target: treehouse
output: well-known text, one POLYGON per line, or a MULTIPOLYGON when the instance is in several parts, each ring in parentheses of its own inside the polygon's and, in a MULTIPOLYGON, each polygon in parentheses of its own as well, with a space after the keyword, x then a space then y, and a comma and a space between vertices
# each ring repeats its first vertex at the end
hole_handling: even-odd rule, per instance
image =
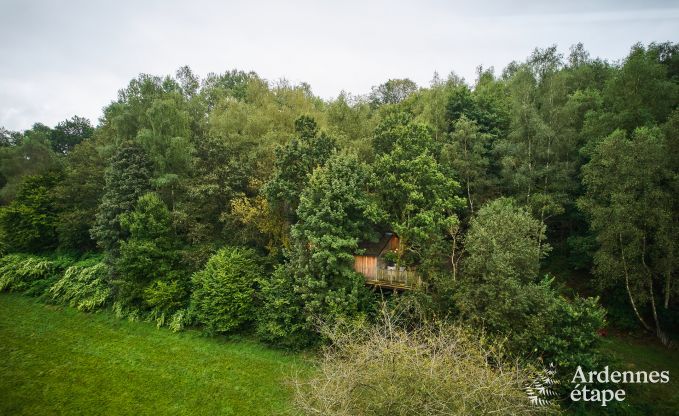
POLYGON ((362 254, 355 256, 354 270, 364 276, 367 284, 372 286, 397 290, 402 290, 413 289, 421 283, 421 280, 414 270, 408 270, 404 267, 399 267, 394 260, 398 257, 399 243, 399 237, 393 233, 385 233, 378 242, 374 243, 370 242, 364 242, 359 245, 362 254))

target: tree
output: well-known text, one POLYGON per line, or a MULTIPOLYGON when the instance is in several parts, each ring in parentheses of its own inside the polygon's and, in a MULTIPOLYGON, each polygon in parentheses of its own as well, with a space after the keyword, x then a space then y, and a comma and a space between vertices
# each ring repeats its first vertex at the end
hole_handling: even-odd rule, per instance
POLYGON ((29 252, 37 252, 55 248, 57 241, 57 224, 58 206, 56 202, 55 188, 62 177, 61 171, 53 171, 40 175, 33 175, 25 177, 18 191, 16 198, 8 206, 0 207, 0 231, 1 245, 5 246, 8 251, 29 252))
POLYGON ((623 130, 617 130, 596 145, 590 161, 583 169, 583 179, 587 192, 579 201, 579 205, 588 215, 599 246, 594 257, 594 271, 603 287, 623 285, 627 293, 630 305, 640 323, 648 330, 653 330, 664 343, 668 341, 661 325, 657 306, 659 297, 666 296, 668 306, 672 288, 671 281, 676 272, 678 259, 674 240, 679 230, 676 217, 673 213, 674 197, 672 186, 674 174, 671 169, 665 137, 660 129, 644 127, 636 129, 630 138, 623 130), (649 306, 653 316, 654 328, 644 319, 644 306, 649 306))
POLYGON ((60 248, 83 251, 94 250, 97 242, 92 238, 90 231, 94 225, 98 206, 104 192, 105 185, 104 172, 106 165, 106 159, 102 156, 101 151, 90 139, 74 146, 65 157, 65 166, 63 179, 56 188, 57 202, 60 209, 57 228, 60 248))
POLYGON ((496 147, 501 156, 501 166, 505 187, 515 196, 520 199, 544 222, 550 217, 562 213, 565 197, 562 188, 554 185, 559 167, 554 149, 555 133, 545 121, 538 110, 536 102, 538 95, 538 79, 544 82, 549 76, 548 70, 541 67, 534 68, 535 64, 521 66, 511 79, 510 88, 512 97, 510 130, 506 139, 502 139, 496 147))
POLYGON ((74 146, 83 141, 92 137, 94 130, 89 120, 85 118, 77 116, 75 116, 70 119, 60 122, 52 131, 50 137, 51 147, 59 154, 67 154, 72 150, 74 146))
POLYGON ((165 204, 156 193, 147 193, 139 198, 133 211, 121 213, 119 219, 121 229, 129 238, 119 242, 119 256, 115 259, 113 283, 116 289, 115 298, 125 305, 140 308, 159 307, 164 310, 166 305, 159 305, 158 298, 158 291, 171 292, 172 296, 164 300, 171 305, 179 305, 179 300, 185 296, 186 282, 182 280, 181 274, 175 272, 178 255, 176 251, 176 238, 173 234, 170 212, 165 204), (158 288, 157 282, 163 282, 158 288))
POLYGON ((307 184, 309 176, 316 167, 322 166, 336 149, 335 140, 322 133, 318 134, 318 129, 314 120, 307 116, 302 116, 295 121, 295 128, 298 138, 292 140, 284 146, 277 149, 273 177, 263 186, 262 191, 272 207, 277 211, 281 218, 291 224, 296 222, 296 211, 299 204, 300 195, 307 184))
POLYGON ((120 241, 124 239, 127 235, 121 226, 120 215, 132 211, 138 199, 149 190, 150 186, 151 165, 144 151, 137 145, 128 142, 124 144, 112 157, 105 173, 105 182, 104 193, 97 209, 95 224, 91 230, 92 238, 96 241, 98 246, 105 251, 115 255, 120 241))
POLYGON ((540 221, 533 218, 531 214, 510 198, 499 198, 484 205, 479 211, 476 217, 472 218, 469 231, 465 238, 464 244, 467 255, 463 263, 463 272, 466 278, 477 282, 490 281, 494 279, 512 279, 524 284, 534 281, 538 275, 541 261, 551 249, 545 241, 545 235, 546 227, 540 221))
POLYGON ((220 250, 208 260, 205 268, 193 275, 192 280, 194 289, 191 298, 191 308, 198 322, 203 324, 209 333, 228 333, 240 327, 253 319, 255 286, 259 284, 263 277, 263 272, 260 259, 253 250, 235 247, 225 247, 220 250))
POLYGON ((260 320, 259 331, 268 339, 282 339, 289 344, 304 344, 312 342, 316 335, 318 321, 333 322, 342 319, 352 319, 365 311, 366 296, 363 278, 353 271, 354 254, 360 241, 366 238, 371 232, 371 220, 376 214, 376 208, 369 198, 364 187, 368 174, 355 155, 336 153, 321 167, 315 169, 301 195, 297 214, 300 222, 292 226, 291 234, 292 240, 288 264, 277 269, 270 283, 266 284, 267 304, 280 305, 275 314, 269 310, 266 319, 260 320), (277 299, 273 288, 278 288, 281 297, 277 299), (292 311, 302 314, 297 318, 292 311), (293 333, 297 340, 290 339, 293 333), (291 300, 291 290, 294 295, 291 300))
POLYGON ((463 260, 461 278, 453 297, 456 306, 465 320, 475 326, 483 326, 487 331, 496 336, 508 338, 509 346, 515 353, 524 354, 537 352, 547 362, 555 362, 567 375, 582 363, 597 366, 599 358, 596 349, 598 342, 597 331, 603 327, 605 314, 596 299, 566 299, 556 291, 551 278, 540 279, 540 261, 551 248, 543 242, 545 235, 545 226, 527 211, 508 198, 499 198, 483 206, 472 220, 464 242, 466 256, 463 260))
POLYGON ((659 61, 660 56, 652 49, 647 50, 640 44, 636 44, 631 49, 630 53, 625 59, 623 64, 606 85, 604 89, 604 98, 608 109, 612 114, 614 123, 608 133, 617 128, 624 129, 631 133, 635 128, 654 123, 664 123, 679 99, 679 85, 668 78, 668 68, 659 61))
POLYGON ((450 142, 444 145, 441 158, 443 163, 449 166, 459 179, 466 194, 470 211, 473 216, 475 203, 482 202, 484 197, 488 197, 494 178, 489 170, 490 164, 490 135, 481 133, 476 122, 469 120, 463 114, 455 123, 450 138, 450 142))
POLYGON ((17 190, 25 176, 34 175, 41 175, 53 170, 57 170, 61 168, 60 160, 50 147, 49 139, 52 131, 49 127, 37 122, 31 129, 25 131, 21 134, 11 133, 11 146, 0 146, 0 183, 5 182, 0 191, 0 203, 9 203, 16 195, 17 190))
POLYGON ((385 83, 372 88, 369 98, 371 105, 373 108, 388 104, 396 104, 401 102, 418 89, 417 84, 407 78, 405 79, 390 79, 385 83))
MULTIPOLYGON (((386 211, 388 220, 392 228, 399 236, 398 264, 410 266, 423 261, 431 261, 437 263, 444 245, 443 235, 447 218, 451 217, 465 203, 456 194, 460 184, 446 175, 434 156, 434 146, 429 127, 416 123, 404 125, 382 124, 375 134, 376 145, 388 142, 380 139, 388 137, 391 142, 388 146, 383 146, 382 154, 378 156, 373 165, 373 178, 372 185, 378 197, 380 206, 386 211)), ((408 120, 403 115, 395 120, 408 120)))

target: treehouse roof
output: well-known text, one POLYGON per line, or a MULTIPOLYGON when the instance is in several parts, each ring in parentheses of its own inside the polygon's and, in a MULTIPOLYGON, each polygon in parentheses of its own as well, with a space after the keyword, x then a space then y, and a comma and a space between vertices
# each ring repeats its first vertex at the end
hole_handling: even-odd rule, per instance
POLYGON ((363 242, 359 243, 359 249, 365 250, 363 256, 378 257, 383 253, 388 246, 391 239, 397 237, 395 233, 389 232, 385 232, 382 236, 377 242, 363 242))

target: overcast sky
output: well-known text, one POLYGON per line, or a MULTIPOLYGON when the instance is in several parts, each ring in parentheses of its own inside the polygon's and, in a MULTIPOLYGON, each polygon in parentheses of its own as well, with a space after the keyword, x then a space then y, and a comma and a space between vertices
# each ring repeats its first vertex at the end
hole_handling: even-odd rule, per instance
POLYGON ((625 56, 634 42, 679 41, 679 1, 572 1, 551 5, 544 1, 352 1, 149 1, 137 0, 95 1, 62 1, 0 0, 0 125, 14 131, 29 128, 35 121, 51 125, 77 114, 89 118, 96 124, 102 110, 133 77, 142 72, 160 75, 173 74, 179 66, 188 65, 199 75, 231 69, 253 70, 268 80, 285 78, 294 83, 307 82, 321 98, 334 98, 342 90, 355 94, 366 94, 371 87, 392 78, 409 78, 426 87, 435 71, 444 76, 452 70, 472 83, 477 65, 494 66, 498 74, 511 60, 523 60, 535 48, 557 44, 564 54, 572 44, 583 42, 592 55, 615 61, 625 56))

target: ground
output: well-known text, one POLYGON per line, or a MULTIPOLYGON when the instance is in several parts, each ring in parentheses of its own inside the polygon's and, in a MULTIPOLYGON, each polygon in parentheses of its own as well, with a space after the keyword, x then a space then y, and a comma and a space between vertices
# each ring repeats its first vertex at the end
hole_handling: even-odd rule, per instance
POLYGON ((88 314, 67 308, 44 305, 30 298, 9 294, 0 294, 0 415, 92 414, 177 415, 264 415, 285 413, 290 410, 291 390, 286 382, 294 373, 308 371, 309 365, 301 356, 270 349, 251 341, 237 341, 204 337, 193 331, 175 334, 165 329, 158 329, 152 324, 119 320, 108 313, 88 314))
MULTIPOLYGON (((95 414, 110 415, 263 415, 289 413, 292 391, 286 380, 310 371, 310 361, 301 356, 267 348, 253 341, 203 337, 195 330, 176 334, 148 323, 120 320, 107 313, 87 314, 68 308, 46 305, 27 297, 2 293, 0 299, 0 415, 95 414)), ((640 339, 615 334, 605 338, 601 348, 617 358, 620 369, 649 370, 670 370, 670 384, 626 386, 628 402, 634 405, 635 414, 671 415, 679 414, 679 351, 662 348, 652 338, 640 339)))
POLYGON ((657 415, 679 415, 679 350, 666 348, 662 346, 652 337, 639 338, 617 334, 605 338, 602 347, 604 351, 610 353, 619 363, 622 368, 617 367, 610 370, 623 370, 670 371, 670 383, 664 384, 657 384, 625 385, 627 401, 633 405, 638 414, 657 415))

